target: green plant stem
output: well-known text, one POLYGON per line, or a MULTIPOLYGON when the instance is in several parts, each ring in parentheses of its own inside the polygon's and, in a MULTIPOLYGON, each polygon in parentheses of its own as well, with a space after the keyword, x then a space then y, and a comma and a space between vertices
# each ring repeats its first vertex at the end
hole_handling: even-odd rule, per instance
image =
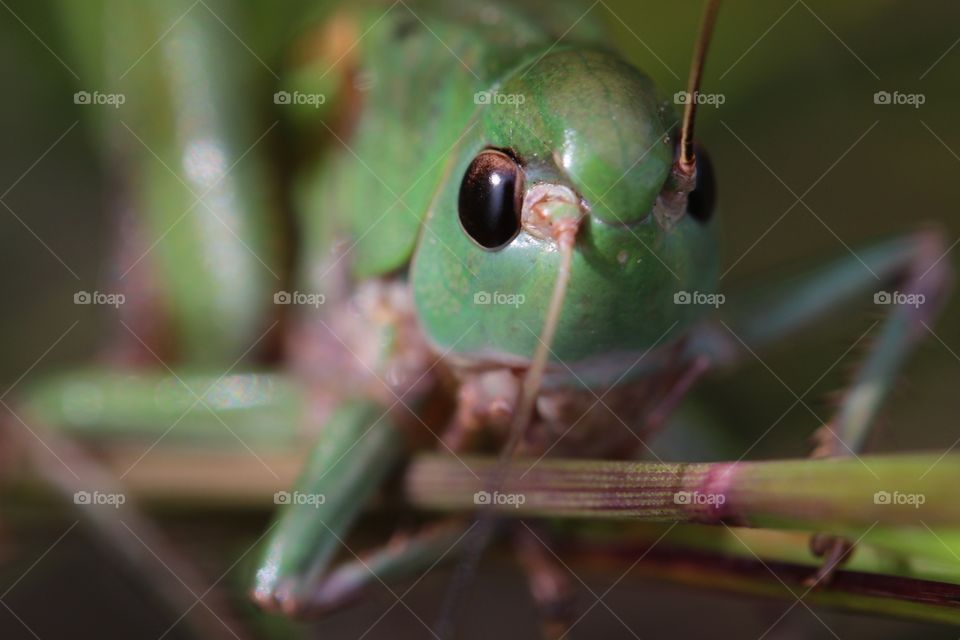
MULTIPOLYGON (((631 574, 747 595, 801 600, 806 604, 941 623, 960 624, 960 504, 953 495, 960 479, 960 456, 910 455, 840 459, 696 464, 677 464, 543 459, 513 461, 497 498, 491 497, 489 506, 502 516, 555 518, 557 550, 567 561, 631 566, 631 574), (830 583, 812 589, 805 583, 823 561, 809 550, 810 531, 839 533, 858 543, 852 556, 830 583)), ((424 455, 414 460, 406 477, 407 497, 418 507, 448 511, 479 509, 475 495, 487 489, 496 459, 424 455)))
MULTIPOLYGON (((539 461, 518 459, 512 462, 499 496, 493 498, 489 507, 506 516, 526 517, 603 518, 733 525, 842 533, 861 532, 868 526, 960 526, 960 501, 956 500, 955 489, 960 483, 960 456, 908 455, 834 459, 696 464, 544 459, 539 461)), ((425 454, 414 461, 407 475, 407 496, 419 507, 442 510, 476 509, 475 494, 487 489, 494 458, 457 458, 425 454)))

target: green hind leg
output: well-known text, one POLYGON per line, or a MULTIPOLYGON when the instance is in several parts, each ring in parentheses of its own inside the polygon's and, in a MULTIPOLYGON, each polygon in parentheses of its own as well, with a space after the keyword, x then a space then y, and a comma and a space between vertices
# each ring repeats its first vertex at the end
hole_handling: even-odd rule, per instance
POLYGON ((348 546, 345 539, 362 511, 406 453, 401 433, 380 404, 362 399, 341 404, 325 423, 315 447, 293 492, 278 492, 276 501, 282 505, 273 524, 256 575, 252 596, 261 606, 301 617, 318 615, 349 603, 378 585, 386 587, 390 582, 427 570, 453 551, 467 528, 460 520, 433 526, 414 536, 396 538, 384 547, 361 557, 348 546), (348 560, 334 565, 335 556, 345 550, 348 560))
MULTIPOLYGON (((813 274, 767 290, 761 303, 740 303, 721 327, 711 327, 712 334, 700 334, 718 362, 728 362, 826 316, 841 303, 863 298, 882 306, 887 312, 865 360, 842 397, 838 412, 816 432, 814 457, 856 456, 863 450, 872 426, 908 353, 930 329, 929 325, 943 304, 952 273, 944 260, 946 249, 941 235, 933 231, 922 232, 874 246, 829 265, 813 274)), ((815 554, 825 557, 825 564, 810 581, 811 586, 827 580, 852 550, 849 542, 830 536, 816 535, 811 543, 815 554)))
POLYGON ((60 433, 87 441, 116 440, 153 442, 161 438, 164 444, 234 446, 256 450, 293 447, 303 435, 299 433, 304 404, 304 393, 295 381, 281 374, 180 372, 128 371, 89 367, 50 376, 26 390, 18 405, 32 418, 60 433))

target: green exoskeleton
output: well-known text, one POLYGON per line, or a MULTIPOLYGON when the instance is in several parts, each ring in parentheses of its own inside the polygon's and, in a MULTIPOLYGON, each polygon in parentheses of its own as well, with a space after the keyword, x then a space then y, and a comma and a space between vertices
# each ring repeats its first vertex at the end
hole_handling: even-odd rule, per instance
MULTIPOLYGON (((227 400, 198 415, 193 397, 172 396, 161 406, 137 398, 155 388, 106 373, 87 374, 86 389, 99 397, 96 413, 72 411, 77 381, 58 381, 38 390, 28 404, 46 423, 94 431, 130 422, 161 434, 178 416, 196 430, 214 429, 224 415, 244 438, 268 438, 270 430, 314 433, 316 443, 266 539, 251 594, 263 607, 313 616, 358 598, 372 585, 416 574, 447 558, 472 526, 469 517, 443 520, 342 565, 333 562, 357 517, 406 458, 425 448, 445 453, 630 459, 644 455, 643 439, 661 425, 698 377, 823 318, 843 303, 869 299, 882 288, 925 297, 923 306, 891 305, 881 333, 821 435, 815 456, 847 456, 859 451, 902 360, 939 306, 949 278, 940 235, 928 230, 879 244, 757 293, 731 298, 722 311, 686 298, 715 293, 719 262, 711 167, 693 139, 694 100, 681 112, 644 75, 612 50, 598 14, 575 2, 405 2, 346 9, 315 24, 303 17, 282 79, 256 108, 229 95, 246 87, 234 63, 217 63, 218 41, 189 16, 137 70, 118 70, 135 83, 128 119, 132 140, 114 124, 106 137, 124 139, 131 166, 130 208, 136 231, 122 255, 149 264, 148 276, 125 288, 132 301, 122 330, 137 362, 156 354, 191 367, 200 387, 247 353, 283 311, 282 378, 233 374, 227 400), (255 141, 255 114, 270 109, 287 118, 303 151, 293 190, 294 265, 291 286, 284 283, 282 229, 267 193, 262 148, 245 155, 237 131, 255 141)), ((557 601, 568 596, 548 558, 530 560, 531 546, 521 543, 535 596, 547 615, 567 610, 557 601)), ((135 34, 112 34, 106 45, 80 44, 89 59, 127 60, 135 34)), ((186 8, 150 1, 125 10, 163 24, 186 8)), ((692 67, 689 94, 696 92, 716 3, 710 4, 692 67)), ((848 550, 842 539, 817 545, 827 558, 818 578, 827 577, 848 550)))

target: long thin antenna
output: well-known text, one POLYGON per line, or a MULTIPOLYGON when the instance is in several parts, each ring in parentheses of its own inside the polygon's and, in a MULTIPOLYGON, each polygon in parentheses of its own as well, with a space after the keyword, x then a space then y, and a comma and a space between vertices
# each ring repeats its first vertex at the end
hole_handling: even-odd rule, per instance
POLYGON ((526 432, 531 421, 543 374, 550 355, 550 349, 557 329, 570 279, 573 256, 573 249, 577 227, 575 223, 560 231, 557 238, 560 260, 554 287, 534 356, 523 380, 521 394, 507 443, 502 449, 500 457, 501 461, 509 461, 526 432))
MULTIPOLYGON (((511 460, 531 423, 542 379, 550 354, 550 349, 558 326, 571 276, 575 240, 580 220, 563 220, 556 236, 560 256, 556 279, 544 322, 533 357, 522 382, 521 391, 507 441, 501 451, 497 465, 488 488, 491 494, 500 490, 505 482, 511 460)), ((444 600, 435 633, 443 640, 451 637, 461 594, 473 576, 482 554, 494 532, 496 516, 494 509, 489 505, 480 510, 475 526, 464 543, 465 549, 444 600)))
POLYGON ((687 92, 687 99, 684 110, 681 129, 679 166, 685 173, 692 174, 694 170, 696 161, 693 146, 694 125, 697 103, 696 97, 699 89, 707 52, 712 35, 719 7, 720 0, 707 0, 701 20, 699 34, 696 42, 688 79, 687 92))

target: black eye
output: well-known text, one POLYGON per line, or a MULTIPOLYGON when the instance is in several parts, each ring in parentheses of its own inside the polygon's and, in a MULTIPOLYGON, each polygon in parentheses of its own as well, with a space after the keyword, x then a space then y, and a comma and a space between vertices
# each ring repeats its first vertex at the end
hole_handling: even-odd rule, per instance
POLYGON ((688 211, 693 218, 702 223, 708 222, 713 213, 715 205, 716 191, 715 176, 712 163, 707 152, 699 146, 696 150, 697 172, 697 186, 689 195, 688 204, 688 211))
POLYGON ((522 192, 522 174, 515 160, 505 153, 495 150, 487 150, 482 152, 472 161, 463 178, 460 188, 458 206, 460 223, 468 236, 485 249, 498 249, 509 243, 519 233, 522 192))

